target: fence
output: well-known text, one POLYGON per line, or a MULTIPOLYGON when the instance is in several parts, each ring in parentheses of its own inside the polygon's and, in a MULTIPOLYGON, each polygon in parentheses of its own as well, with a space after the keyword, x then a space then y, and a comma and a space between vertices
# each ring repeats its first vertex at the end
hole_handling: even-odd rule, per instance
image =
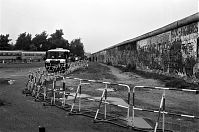
POLYGON ((61 66, 61 65, 50 66, 46 66, 46 67, 51 73, 62 74, 68 74, 76 70, 83 68, 87 68, 88 67, 88 63, 87 60, 79 60, 81 61, 69 62, 68 65, 68 69, 67 70, 62 67, 61 66))
MULTIPOLYGON (((154 130, 154 132, 161 130, 162 131, 170 131, 166 128, 173 128, 167 123, 171 119, 167 116, 172 116, 192 119, 197 120, 196 123, 197 124, 199 117, 193 114, 189 114, 169 111, 166 111, 167 105, 169 106, 169 103, 165 102, 172 96, 169 92, 173 91, 178 92, 184 92, 179 94, 183 97, 183 93, 188 92, 198 94, 199 92, 198 90, 183 89, 169 88, 160 87, 142 86, 136 86, 131 89, 129 85, 102 81, 76 78, 71 77, 67 77, 63 75, 55 73, 51 74, 39 70, 30 73, 27 85, 27 90, 26 94, 31 95, 37 100, 44 101, 50 105, 54 105, 67 111, 71 115, 85 115, 93 118, 94 123, 101 122, 105 122, 128 128, 129 127, 138 130, 146 131, 150 130, 154 130), (143 104, 148 103, 146 102, 155 99, 151 104, 155 106, 159 103, 159 107, 151 109, 151 105, 148 109, 141 106, 136 105, 137 102, 140 103, 143 96, 147 96, 148 100, 143 100, 143 104), (145 117, 149 116, 149 118, 153 118, 154 123, 150 123, 145 117), (166 99, 166 91, 168 94, 168 99, 166 99), (152 113, 157 115, 151 115, 148 113, 152 113), (162 122, 161 120, 161 116, 162 114, 162 122), (141 113, 137 112, 140 111, 141 113), (138 117, 134 116, 137 115, 138 117)), ((182 121, 184 125, 187 121, 182 121)), ((193 94, 189 95, 193 97, 193 94)))
MULTIPOLYGON (((199 92, 198 90, 184 89, 169 88, 161 87, 142 86, 135 86, 133 89, 132 97, 133 95, 132 111, 133 121, 135 117, 134 115, 135 111, 140 111, 150 113, 158 113, 158 117, 157 117, 155 125, 153 126, 154 128, 154 132, 156 132, 159 124, 160 124, 160 117, 162 113, 162 123, 161 121, 162 127, 162 131, 165 131, 165 124, 167 120, 166 121, 165 115, 169 115, 171 116, 178 117, 189 118, 194 120, 195 119, 199 119, 199 117, 197 116, 192 115, 184 113, 178 113, 170 111, 166 111, 167 105, 168 102, 168 106, 169 105, 170 101, 174 101, 174 99, 170 99, 169 101, 169 97, 172 97, 170 93, 169 92, 175 92, 175 96, 178 96, 176 92, 189 92, 191 93, 198 94, 199 92), (151 91, 147 91, 147 92, 149 96, 149 93, 156 93, 156 95, 161 95, 159 107, 158 109, 156 108, 157 109, 146 108, 140 107, 136 107, 136 101, 135 103, 136 97, 136 89, 143 89, 152 90, 152 92, 151 91), (167 104, 166 102, 166 91, 170 91, 168 92, 168 99, 167 104), (158 90, 159 91, 154 91, 154 90, 158 90), (160 93, 161 92, 163 93, 160 93)), ((157 103, 158 101, 156 97, 152 97, 149 99, 153 100, 154 99, 157 103)), ((166 128, 170 128, 168 122, 166 128)), ((189 95, 191 96, 195 96, 193 94, 189 95)), ((197 99, 198 98, 198 97, 199 96, 195 95, 197 99)), ((139 99, 140 102, 140 97, 138 97, 137 100, 139 99)), ((142 93, 146 92, 141 90, 142 93)), ((134 126, 134 122, 132 124, 132 126, 134 126)), ((146 116, 146 114, 142 114, 145 116, 146 116)), ((194 100, 197 102, 197 100, 198 99, 194 100)), ((177 128, 176 131, 178 131, 177 128)), ((181 131, 183 130, 178 130, 181 131)), ((181 94, 183 93, 179 93, 181 94)), ((168 117, 167 119, 169 119, 168 117)), ((196 122, 198 122, 197 120, 196 122)), ((186 125, 188 125, 187 123, 186 125)), ((191 129, 193 129, 192 127, 191 129)), ((189 129, 188 131, 190 131, 189 129)))

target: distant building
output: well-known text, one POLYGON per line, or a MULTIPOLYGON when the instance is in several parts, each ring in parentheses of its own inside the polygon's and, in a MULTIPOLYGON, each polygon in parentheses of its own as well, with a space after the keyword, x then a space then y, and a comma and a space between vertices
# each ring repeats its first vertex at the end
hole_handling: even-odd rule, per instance
POLYGON ((85 57, 90 58, 91 57, 91 53, 86 52, 88 53, 86 53, 85 51, 84 56, 87 56, 85 57))
POLYGON ((86 53, 85 51, 84 56, 87 57, 85 58, 90 60, 91 56, 91 53, 86 52, 88 53, 86 53))

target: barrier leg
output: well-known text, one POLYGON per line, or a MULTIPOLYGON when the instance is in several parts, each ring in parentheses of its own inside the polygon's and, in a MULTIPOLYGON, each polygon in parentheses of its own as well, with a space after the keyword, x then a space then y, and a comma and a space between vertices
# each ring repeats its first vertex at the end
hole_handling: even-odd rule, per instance
POLYGON ((163 107, 162 105, 163 113, 163 121, 162 128, 163 132, 165 131, 165 91, 164 89, 163 96, 163 107))
POLYGON ((162 107, 164 98, 164 94, 163 93, 161 100, 159 109, 158 116, 155 126, 154 131, 155 132, 157 131, 157 128, 158 126, 161 113, 162 109, 161 111, 162 107))
POLYGON ((78 93, 80 86, 79 84, 78 87, 76 91, 76 92, 72 106, 70 112, 72 112, 74 107, 75 103, 78 93))
POLYGON ((105 99, 104 103, 105 101, 104 106, 105 104, 104 108, 105 106, 104 115, 104 119, 106 119, 107 107, 106 103, 107 97, 107 85, 106 83, 105 90, 105 99))
POLYGON ((47 82, 46 77, 44 81, 43 94, 43 99, 45 102, 47 95, 47 89, 46 85, 47 87, 47 82))
POLYGON ((35 86, 37 87, 35 99, 38 99, 40 94, 40 90, 42 86, 35 86))
POLYGON ((44 102, 46 99, 46 95, 47 89, 45 85, 44 90, 43 96, 44 102))
POLYGON ((133 102, 132 106, 133 104, 132 109, 132 127, 134 127, 135 111, 134 112, 135 105, 135 88, 133 88, 133 102))
MULTIPOLYGON (((65 82, 63 82, 63 92, 64 90, 63 95, 63 101, 62 106, 64 107, 66 103, 66 93, 65 82)), ((64 81, 64 76, 63 79, 64 81)))
POLYGON ((63 94, 63 98, 62 105, 64 108, 66 103, 66 97, 65 96, 66 94, 64 90, 63 94))
MULTIPOLYGON (((80 84, 79 91, 79 113, 81 109, 81 86, 80 84)), ((80 81, 80 83, 81 83, 81 82, 80 81)))
POLYGON ((55 90, 56 82, 54 77, 53 82, 53 87, 52 91, 53 93, 53 97, 51 99, 51 105, 55 104, 55 90))
POLYGON ((106 90, 104 90, 102 94, 98 108, 95 115, 94 120, 98 119, 97 118, 97 116, 99 112, 101 104, 103 100, 104 96, 106 90))

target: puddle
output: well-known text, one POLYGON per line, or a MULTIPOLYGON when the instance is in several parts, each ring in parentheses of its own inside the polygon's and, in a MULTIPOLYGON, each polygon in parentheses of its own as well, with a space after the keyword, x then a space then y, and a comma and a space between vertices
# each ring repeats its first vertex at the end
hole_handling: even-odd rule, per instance
POLYGON ((5 84, 3 85, 10 84, 7 82, 11 79, 9 78, 0 78, 0 84, 5 84))
POLYGON ((0 84, 3 85, 10 85, 14 84, 15 80, 13 80, 9 78, 0 78, 0 84))

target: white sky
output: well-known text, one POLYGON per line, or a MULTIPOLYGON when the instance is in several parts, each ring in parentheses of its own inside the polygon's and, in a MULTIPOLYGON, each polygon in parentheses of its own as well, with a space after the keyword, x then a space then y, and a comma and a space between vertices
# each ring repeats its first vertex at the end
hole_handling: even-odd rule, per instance
POLYGON ((10 34, 10 38, 15 42, 19 34, 24 32, 31 33, 33 38, 35 34, 39 34, 45 30, 49 34, 54 33, 56 29, 63 29, 64 33, 64 38, 70 41, 76 38, 82 38, 86 52, 95 52, 129 39, 133 38, 166 25, 183 18, 198 12, 198 7, 199 5, 198 0, 0 0, 0 34, 10 34))

